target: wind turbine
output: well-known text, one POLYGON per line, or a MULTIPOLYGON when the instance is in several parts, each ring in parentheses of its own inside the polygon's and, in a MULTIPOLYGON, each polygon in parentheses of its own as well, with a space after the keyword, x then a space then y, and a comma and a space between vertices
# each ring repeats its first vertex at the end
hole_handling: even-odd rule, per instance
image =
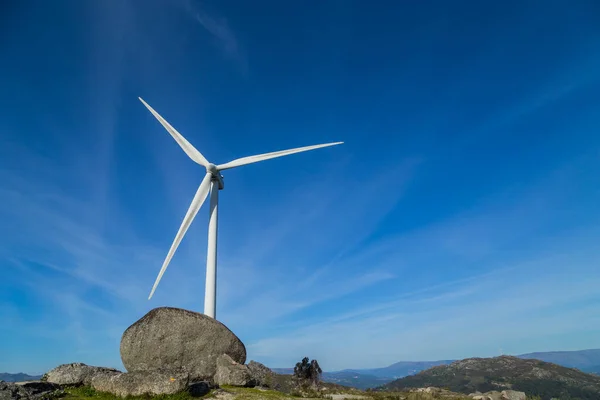
POLYGON ((217 254, 218 191, 224 188, 223 176, 219 173, 224 170, 292 154, 340 144, 344 142, 339 142, 308 146, 240 158, 223 164, 216 165, 211 163, 159 114, 139 96, 139 99, 171 135, 183 150, 192 160, 206 169, 206 174, 200 184, 170 248, 151 291, 148 299, 151 299, 178 246, 199 210, 210 192, 210 201, 206 274, 205 299, 204 314, 216 319, 216 276, 217 254))

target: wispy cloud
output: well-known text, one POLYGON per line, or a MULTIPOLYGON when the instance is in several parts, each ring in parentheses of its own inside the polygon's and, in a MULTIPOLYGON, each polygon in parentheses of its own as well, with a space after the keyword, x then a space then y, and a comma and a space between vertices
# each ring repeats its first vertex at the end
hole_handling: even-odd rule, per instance
POLYGON ((599 318, 587 319, 584 327, 579 321, 600 311, 600 299, 594 288, 599 282, 597 275, 584 285, 574 282, 564 282, 565 274, 559 272, 567 265, 579 271, 579 267, 589 271, 589 266, 574 265, 566 258, 557 261, 547 260, 536 265, 525 265, 509 271, 479 277, 475 280, 456 284, 449 288, 437 288, 432 292, 369 307, 348 314, 305 325, 293 332, 258 340, 250 345, 249 352, 265 361, 283 366, 293 365, 299 354, 317 357, 327 369, 367 367, 379 367, 401 360, 438 359, 457 358, 469 356, 492 356, 499 345, 515 354, 534 348, 547 351, 532 341, 534 337, 558 335, 573 331, 598 330, 599 318), (539 268, 552 272, 533 280, 528 277, 538 274, 539 268))
MULTIPOLYGON (((198 251, 181 253, 162 281, 160 290, 150 303, 145 299, 168 247, 148 246, 127 221, 119 220, 119 229, 107 232, 92 222, 95 208, 75 194, 65 192, 43 175, 62 175, 68 181, 76 172, 46 162, 42 175, 25 177, 18 171, 0 169, 0 176, 6 184, 0 190, 3 205, 0 216, 6 223, 0 230, 1 235, 8 238, 0 248, 0 253, 6 256, 5 264, 21 291, 32 293, 53 312, 20 322, 29 326, 46 326, 45 335, 71 340, 65 361, 75 358, 93 363, 99 352, 90 350, 91 342, 103 349, 102 359, 110 361, 110 365, 119 367, 118 342, 124 329, 152 307, 167 304, 201 311, 204 273, 203 247, 198 251), (8 230, 18 226, 18 235, 10 235, 8 230), (196 271, 190 280, 189 271, 196 271)), ((219 274, 219 312, 223 320, 241 335, 260 336, 260 332, 249 330, 249 323, 259 315, 264 323, 274 322, 301 310, 351 294, 394 277, 390 271, 371 269, 336 278, 331 265, 306 265, 314 260, 313 256, 288 264, 286 253, 294 238, 307 238, 328 220, 329 227, 319 232, 310 246, 310 252, 334 255, 344 248, 345 239, 358 241, 369 234, 404 192, 404 185, 399 185, 386 197, 378 199, 371 194, 382 191, 390 179, 409 181, 413 171, 411 166, 388 170, 388 174, 375 181, 366 177, 319 191, 322 208, 293 196, 279 206, 281 212, 301 206, 298 212, 281 223, 279 219, 273 219, 270 226, 250 238, 253 243, 231 258, 225 251, 219 274), (349 228, 361 221, 345 218, 347 212, 362 213, 374 205, 378 206, 363 230, 356 232, 349 228), (342 222, 347 228, 333 240, 328 239, 342 222), (335 213, 331 211, 332 202, 345 198, 335 213), (257 248, 266 242, 267 237, 269 252, 257 248), (235 260, 247 260, 244 265, 235 265, 235 260), (305 211, 313 212, 307 220, 305 211), (359 189, 369 187, 365 193, 359 189)), ((111 219, 123 212, 117 198, 111 198, 111 219)), ((43 164, 34 153, 22 151, 37 166, 43 164)), ((236 235, 235 229, 221 229, 220 238, 236 235)), ((326 186, 340 177, 332 176, 320 184, 326 186)), ((299 185, 311 186, 313 182, 299 181, 299 185)), ((33 330, 27 328, 28 335, 36 336, 33 330)))
MULTIPOLYGON (((600 254, 590 238, 598 234, 596 216, 590 225, 569 231, 554 231, 551 227, 564 218, 566 195, 576 196, 577 172, 596 164, 595 159, 585 158, 571 162, 543 179, 526 186, 517 192, 511 187, 510 194, 499 192, 482 201, 474 208, 449 219, 365 246, 340 262, 346 267, 357 263, 396 274, 387 284, 381 284, 371 298, 363 294, 360 307, 350 311, 353 303, 335 308, 345 310, 341 314, 320 312, 317 318, 303 318, 285 333, 253 341, 248 349, 250 353, 272 365, 289 366, 301 353, 317 357, 329 369, 357 367, 377 367, 403 359, 452 358, 480 355, 493 355, 499 345, 514 353, 525 352, 532 348, 546 350, 551 348, 549 340, 535 342, 535 337, 551 338, 576 332, 592 332, 600 329, 599 320, 592 318, 583 326, 577 323, 578 318, 599 311, 600 300, 594 288, 600 278, 596 271, 600 254), (348 348, 361 349, 346 356, 348 348), (567 275, 574 279, 566 281, 567 275)), ((588 339, 586 346, 593 347, 598 344, 588 339)))
POLYGON ((227 19, 223 17, 217 16, 215 12, 209 12, 204 4, 190 0, 183 0, 184 9, 216 40, 218 45, 225 55, 237 62, 241 67, 245 74, 248 67, 247 60, 240 46, 238 39, 231 28, 227 19))

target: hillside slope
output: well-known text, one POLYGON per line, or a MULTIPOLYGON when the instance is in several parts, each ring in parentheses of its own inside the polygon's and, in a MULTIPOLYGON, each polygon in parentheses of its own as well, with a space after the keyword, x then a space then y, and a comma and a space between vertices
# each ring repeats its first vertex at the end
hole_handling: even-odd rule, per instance
POLYGON ((411 388, 434 386, 446 388, 453 391, 468 394, 476 391, 485 392, 495 390, 512 389, 526 392, 529 395, 539 395, 545 400, 553 397, 568 398, 578 398, 582 400, 600 400, 600 377, 582 372, 578 370, 564 367, 543 361, 509 356, 502 356, 493 358, 474 358, 457 361, 449 365, 434 367, 422 372, 396 380, 385 385, 383 390, 399 390, 411 388))

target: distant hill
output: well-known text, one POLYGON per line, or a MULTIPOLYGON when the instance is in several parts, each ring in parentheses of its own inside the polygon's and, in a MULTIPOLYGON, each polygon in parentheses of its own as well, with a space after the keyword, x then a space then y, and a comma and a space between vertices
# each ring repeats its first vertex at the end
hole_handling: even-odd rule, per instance
POLYGON ((493 358, 472 358, 454 362, 448 365, 437 366, 410 376, 399 379, 384 385, 382 389, 387 390, 402 390, 413 388, 432 386, 446 388, 452 391, 467 394, 477 391, 484 392, 508 389, 523 391, 530 395, 537 395, 545 400, 553 397, 566 398, 578 398, 582 400, 600 400, 600 376, 585 373, 579 370, 565 367, 555 364, 533 359, 509 356, 502 356, 493 358))
POLYGON ((34 376, 23 373, 0 373, 0 381, 11 382, 19 382, 35 380, 39 380, 42 376, 34 376))
MULTIPOLYGON (((344 371, 327 372, 323 372, 322 377, 322 381, 339 385, 360 389, 366 389, 381 386, 393 380, 395 378, 380 377, 350 370, 342 370, 344 371)), ((289 375, 293 374, 293 368, 271 368, 275 373, 283 375, 289 375)))
MULTIPOLYGON (((588 349, 590 350, 568 351, 558 351, 529 353, 515 356, 524 359, 536 359, 560 365, 562 366, 584 370, 591 372, 595 371, 600 373, 600 349, 588 349)), ((359 373, 395 379, 414 374, 432 367, 440 365, 446 365, 458 360, 440 360, 438 361, 401 361, 387 367, 372 369, 357 369, 351 370, 359 373)))
MULTIPOLYGON (((352 369, 324 372, 323 377, 324 381, 362 389, 373 388, 402 377, 413 375, 419 372, 435 366, 447 365, 458 360, 441 360, 437 361, 401 361, 386 367, 369 369, 352 369)), ((576 368, 589 373, 600 374, 600 349, 589 349, 591 350, 542 352, 523 354, 515 357, 525 359, 536 359, 557 364, 565 367, 576 368)), ((288 375, 293 373, 293 368, 273 368, 276 373, 288 375)))
POLYGON ((437 361, 401 361, 386 367, 381 368, 350 370, 352 371, 364 374, 372 375, 381 378, 386 378, 392 380, 417 373, 423 370, 436 366, 449 364, 457 360, 441 360, 437 361))
POLYGON ((380 377, 363 373, 360 373, 349 370, 343 370, 345 371, 329 372, 324 372, 322 376, 322 381, 329 383, 333 383, 347 387, 351 387, 363 390, 376 387, 381 386, 391 381, 392 379, 385 377, 380 377))
POLYGON ((567 367, 574 368, 583 369, 600 366, 600 349, 588 349, 590 350, 570 351, 564 351, 542 352, 524 354, 518 356, 519 358, 530 359, 536 359, 556 364, 567 367))
MULTIPOLYGON (((323 377, 325 378, 329 376, 333 377, 350 376, 365 376, 377 378, 378 381, 383 379, 384 380, 392 381, 392 380, 416 373, 434 366, 449 364, 457 360, 442 360, 438 361, 404 361, 398 362, 387 367, 368 369, 348 369, 337 371, 324 372, 323 377)), ((293 374, 293 368, 272 368, 273 371, 279 374, 289 375, 293 374)))
MULTIPOLYGON (((438 361, 401 361, 386 367, 367 369, 352 369, 324 372, 322 377, 324 381, 361 389, 374 388, 402 377, 409 376, 436 366, 447 365, 458 360, 440 360, 438 361)), ((589 373, 600 374, 600 349, 591 349, 576 351, 560 351, 529 353, 515 356, 524 359, 536 359, 560 365, 565 367, 576 368, 589 373)), ((273 368, 276 373, 287 375, 293 374, 293 368, 273 368)))

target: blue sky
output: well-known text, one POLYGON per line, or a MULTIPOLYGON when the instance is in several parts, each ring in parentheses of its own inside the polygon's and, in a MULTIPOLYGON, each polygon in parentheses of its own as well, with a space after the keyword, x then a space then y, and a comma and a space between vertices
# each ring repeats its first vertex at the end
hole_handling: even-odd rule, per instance
POLYGON ((177 229, 204 173, 182 150, 136 98, 142 96, 212 162, 221 163, 247 155, 331 141, 345 141, 343 145, 225 171, 226 187, 220 197, 217 316, 247 344, 248 357, 274 367, 290 366, 304 356, 318 359, 324 370, 379 367, 401 360, 430 360, 554 350, 571 350, 600 347, 600 177, 600 28, 594 1, 502 2, 218 1, 102 1, 14 2, 1 13, 0 30, 0 183, 0 344, 0 371, 40 373, 66 361, 120 367, 119 344, 122 331, 152 308, 167 305, 203 311, 208 207, 202 207, 151 301, 146 299, 177 229))

